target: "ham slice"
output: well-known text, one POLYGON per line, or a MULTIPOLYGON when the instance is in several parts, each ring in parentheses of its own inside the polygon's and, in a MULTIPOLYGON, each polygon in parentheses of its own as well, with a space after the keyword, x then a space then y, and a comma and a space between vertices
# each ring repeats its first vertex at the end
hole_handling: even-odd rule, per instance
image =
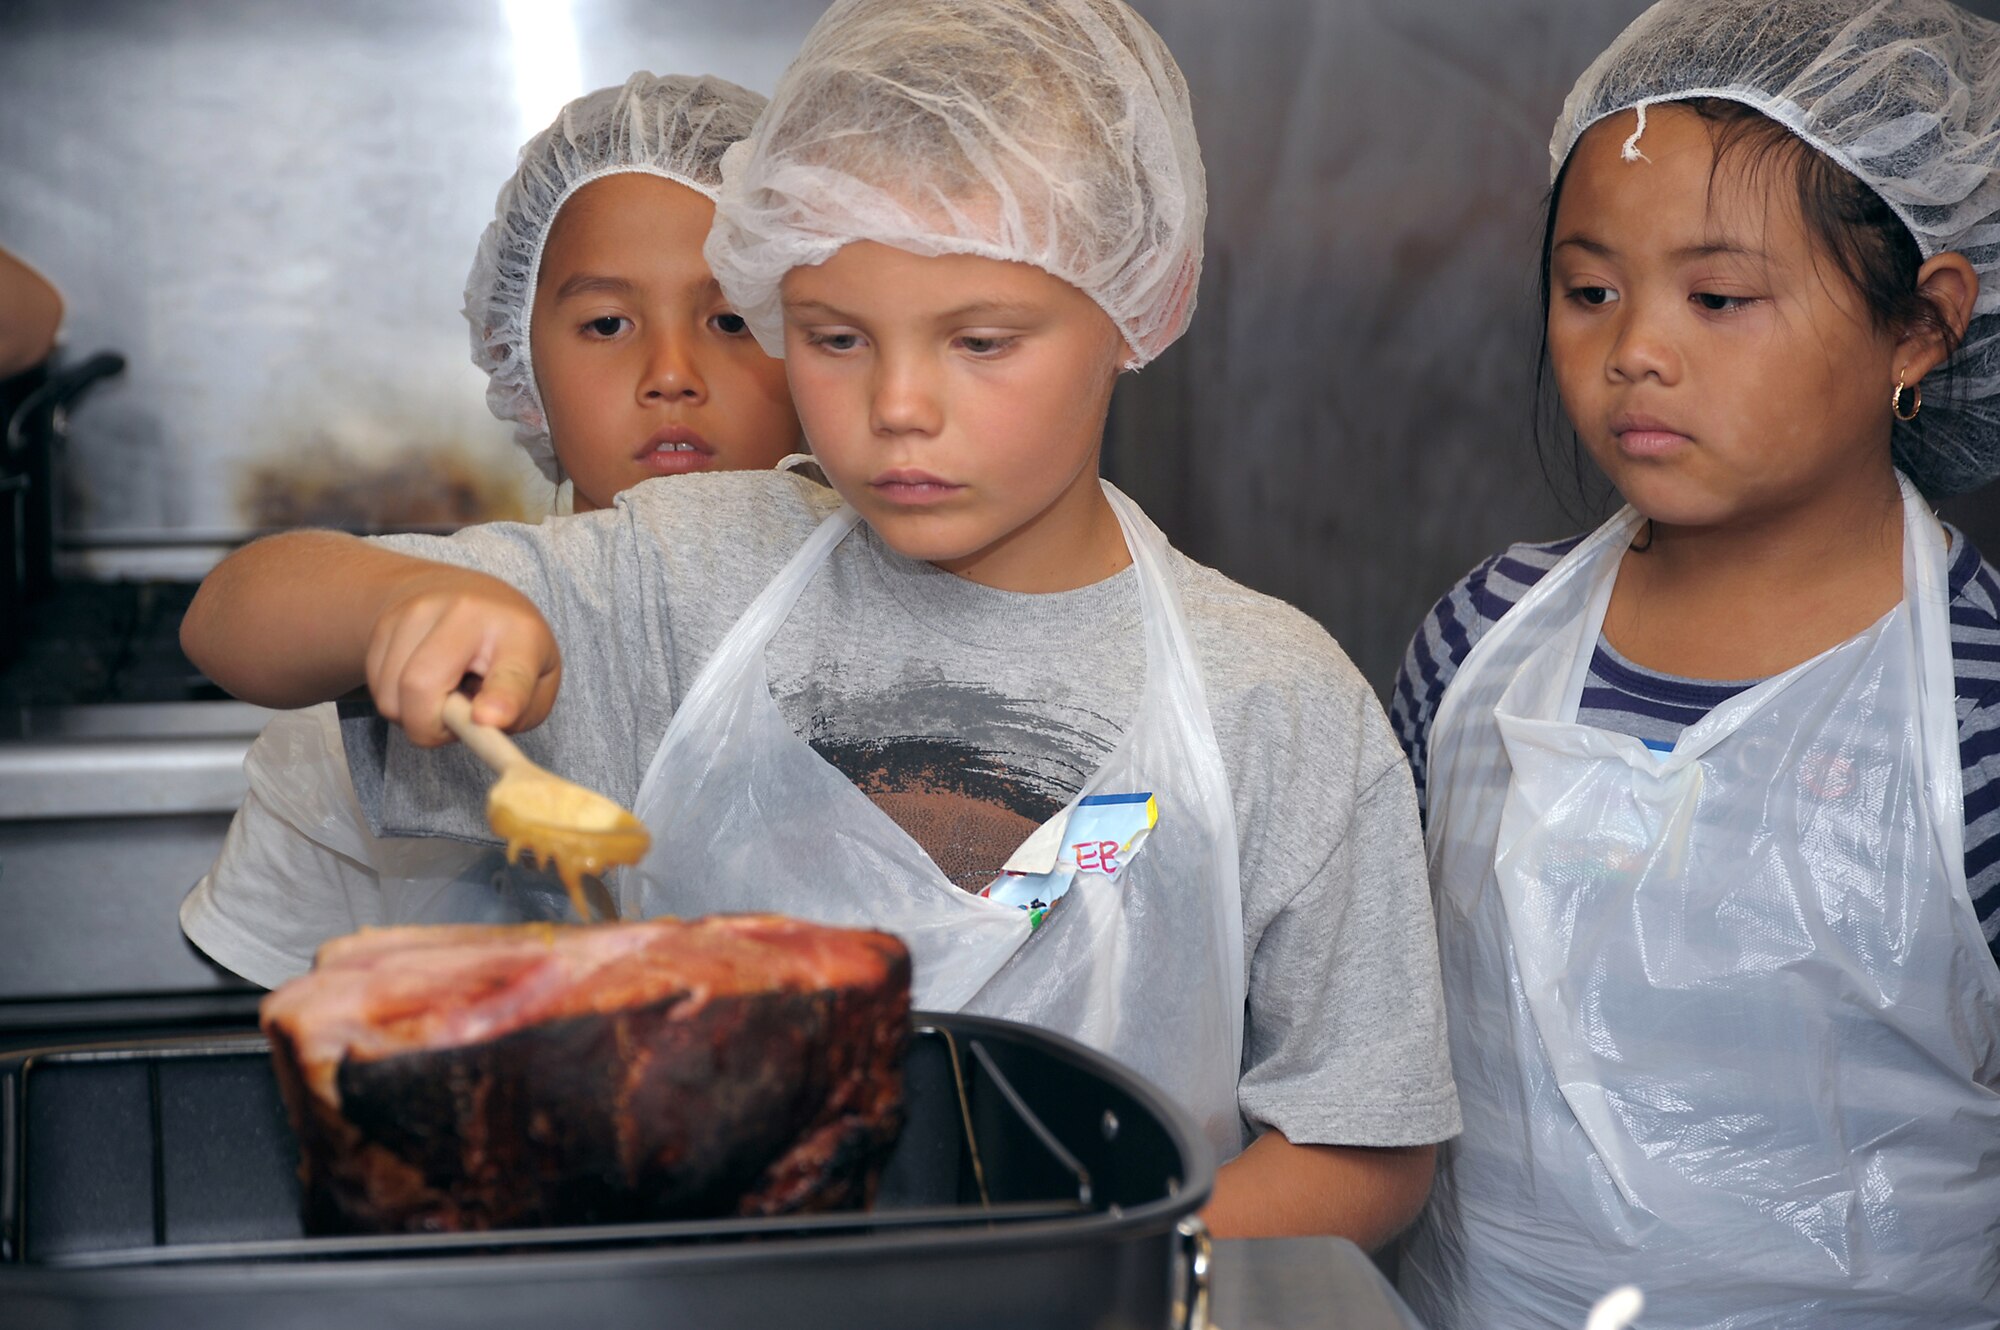
POLYGON ((306 1228, 312 1232, 446 1231, 814 1211, 866 1205, 903 1121, 901 1067, 909 1037, 909 954, 885 933, 827 928, 776 916, 742 915, 580 927, 551 925, 410 927, 365 930, 322 947, 312 973, 273 992, 261 1006, 279 1083, 301 1146, 306 1228))

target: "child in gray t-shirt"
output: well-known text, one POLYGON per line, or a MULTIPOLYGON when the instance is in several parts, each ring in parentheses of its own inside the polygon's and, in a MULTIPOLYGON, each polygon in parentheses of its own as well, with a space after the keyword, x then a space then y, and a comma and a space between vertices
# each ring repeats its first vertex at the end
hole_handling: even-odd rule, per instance
MULTIPOLYGON (((724 150, 748 134, 765 98, 714 77, 640 73, 576 99, 524 147, 476 252, 464 293, 474 363, 488 375, 488 402, 557 491, 557 511, 607 509, 618 492, 655 475, 770 467, 798 446, 798 426, 778 362, 764 355, 720 293, 702 257, 724 150)), ((495 883, 505 883, 508 903, 545 885, 531 867, 506 867, 501 853, 373 834, 354 799, 334 709, 330 704, 280 715, 261 734, 245 760, 248 788, 215 863, 182 900, 182 930, 212 961, 268 987, 305 973, 320 943, 363 926, 501 912, 495 883), (426 900, 410 900, 416 881, 431 884, 426 900), (406 885, 385 894, 384 879, 406 885)))
POLYGON ((547 524, 368 542, 304 532, 246 548, 210 577, 183 630, 191 655, 229 689, 271 705, 300 705, 368 683, 383 721, 346 726, 356 790, 381 833, 483 839, 484 772, 445 741, 441 705, 466 673, 480 675, 476 718, 518 730, 536 760, 632 805, 654 832, 653 854, 614 885, 631 913, 757 908, 891 928, 912 947, 918 1002, 1031 1020, 1123 1058, 1185 1104, 1228 1157, 1207 1214, 1219 1233, 1336 1232, 1376 1245, 1409 1220, 1426 1195, 1435 1143, 1458 1130, 1414 796, 1380 707, 1331 639, 1302 615, 1175 554, 1136 508, 1096 479, 1103 426, 1117 370, 1150 361, 1185 329, 1199 272, 1204 184, 1183 82, 1163 44, 1120 0, 858 0, 831 9, 787 74, 753 138, 729 157, 707 255, 726 294, 768 352, 784 355, 798 413, 832 489, 765 472, 642 483, 608 511, 547 524), (1142 820, 1104 840, 1069 833, 1111 812, 1142 820), (1040 891, 1038 912, 1002 899, 1040 891))

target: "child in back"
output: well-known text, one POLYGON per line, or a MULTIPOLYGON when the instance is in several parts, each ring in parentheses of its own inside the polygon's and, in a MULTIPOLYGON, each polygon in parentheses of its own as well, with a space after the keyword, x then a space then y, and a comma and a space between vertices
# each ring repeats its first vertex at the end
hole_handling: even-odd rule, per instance
POLYGON ((464 294, 474 362, 489 375, 488 402, 495 415, 516 425, 516 438, 551 480, 568 484, 577 513, 607 508, 619 492, 648 478, 705 471, 768 468, 797 447, 801 438, 780 362, 762 352, 722 293, 700 252, 714 218, 722 154, 749 133, 765 99, 717 78, 642 74, 577 99, 525 147, 480 243, 464 294))
POLYGON ((831 490, 782 474, 737 473, 635 488, 604 512, 545 527, 488 526, 443 539, 285 535, 244 550, 212 575, 183 627, 188 647, 234 692, 284 706, 367 685, 393 727, 349 729, 361 800, 386 832, 482 837, 483 772, 444 742, 440 707, 467 672, 480 675, 476 716, 520 730, 537 761, 632 804, 654 834, 652 856, 613 884, 627 915, 759 909, 892 930, 912 947, 917 1006, 1007 1016, 1075 1037, 1134 1066, 1193 1113, 1226 1161, 1209 1214, 1221 1233, 1337 1231, 1373 1245, 1407 1221, 1427 1189, 1433 1144, 1456 1129, 1413 799, 1387 722, 1362 679, 1316 624, 1174 553, 1142 513, 1097 477, 1104 420, 1117 372, 1157 357, 1187 326, 1199 273, 1205 192, 1184 82, 1159 38, 1120 0, 841 0, 816 25, 751 140, 730 152, 708 259, 764 348, 785 358, 793 396, 831 490))
MULTIPOLYGON (((779 361, 765 355, 723 297, 700 251, 712 223, 721 154, 748 133, 765 99, 717 78, 641 74, 573 101, 523 149, 478 248, 464 294, 474 362, 489 375, 488 403, 558 490, 562 510, 605 509, 619 492, 652 476, 771 466, 798 446, 799 430, 779 361)), ((502 915, 539 907, 539 874, 504 870, 500 855, 448 840, 374 836, 355 802, 334 708, 324 704, 277 718, 258 739, 245 762, 250 787, 216 864, 182 902, 184 932, 220 965, 268 987, 305 972, 319 943, 364 925, 502 915), (504 872, 509 890, 496 894, 492 883, 504 872)))
POLYGON ((1939 0, 1855 0, 1776 6, 1742 0, 1669 0, 1646 13, 1583 75, 1557 123, 1544 271, 1547 358, 1576 438, 1630 506, 1586 539, 1510 548, 1447 595, 1412 644, 1394 713, 1427 796, 1427 829, 1465 1133, 1446 1150, 1436 1193, 1403 1258, 1404 1291, 1436 1328, 1580 1323, 1593 1298, 1624 1282, 1646 1291, 1646 1326, 1991 1327, 2000 1317, 2000 735, 2000 581, 1961 534, 1940 525, 1925 500, 2000 475, 2000 173, 2000 30, 1939 0))

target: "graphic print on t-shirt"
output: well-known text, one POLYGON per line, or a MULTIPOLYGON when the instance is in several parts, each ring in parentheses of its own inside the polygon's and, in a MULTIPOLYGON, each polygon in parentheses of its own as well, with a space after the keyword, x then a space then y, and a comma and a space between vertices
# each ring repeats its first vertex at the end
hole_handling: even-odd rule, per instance
POLYGON ((841 695, 830 676, 820 676, 780 705, 787 715, 804 718, 800 736, 924 848, 946 878, 964 891, 985 889, 1019 846, 1039 825, 1063 809, 1107 755, 1122 731, 1117 722, 1063 704, 1010 698, 975 684, 939 681, 915 682, 886 694, 841 695))

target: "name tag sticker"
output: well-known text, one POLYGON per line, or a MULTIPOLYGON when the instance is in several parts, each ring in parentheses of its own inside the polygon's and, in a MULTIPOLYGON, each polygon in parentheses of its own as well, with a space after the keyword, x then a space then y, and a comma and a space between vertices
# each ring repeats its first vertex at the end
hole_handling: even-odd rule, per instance
POLYGON ((1149 792, 1089 795, 1045 824, 1026 840, 1002 873, 980 895, 1029 911, 1031 928, 1039 928, 1051 904, 1066 894, 1078 873, 1114 878, 1139 852, 1158 819, 1157 799, 1149 792))

